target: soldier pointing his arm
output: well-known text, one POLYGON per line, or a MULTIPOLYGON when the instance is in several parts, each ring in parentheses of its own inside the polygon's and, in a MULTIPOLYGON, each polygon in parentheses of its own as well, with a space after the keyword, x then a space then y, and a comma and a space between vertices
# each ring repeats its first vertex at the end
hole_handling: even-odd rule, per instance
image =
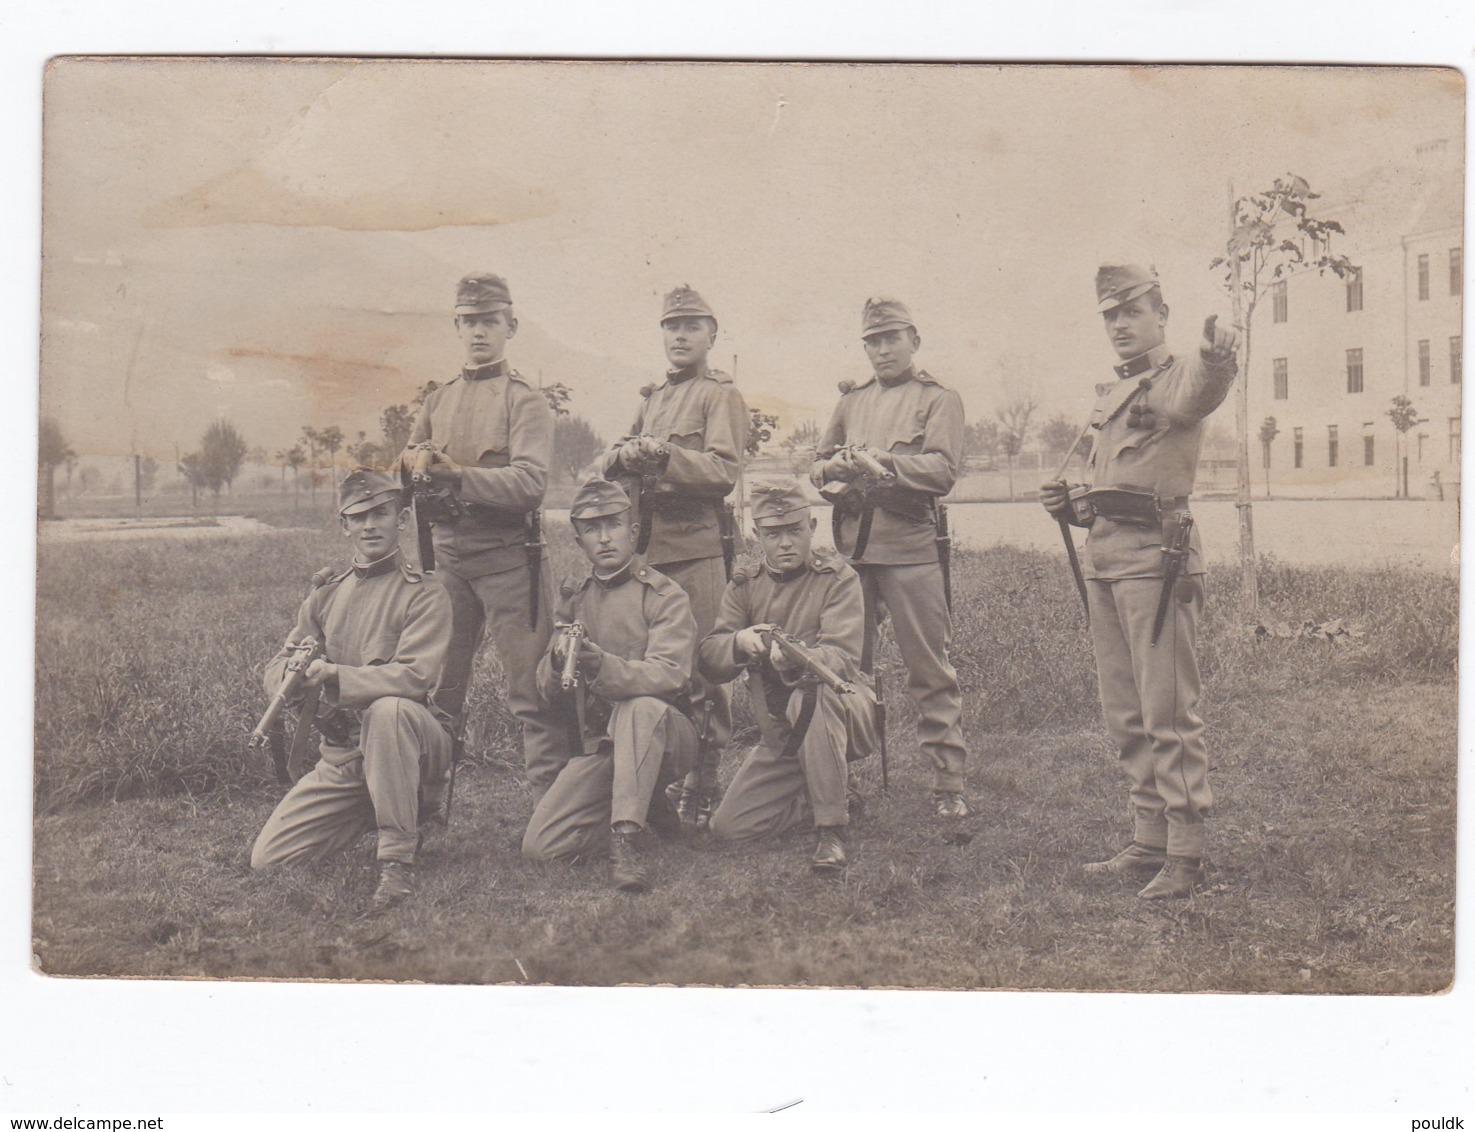
POLYGON ((1136 265, 1107 265, 1096 276, 1097 307, 1117 358, 1116 381, 1100 385, 1091 423, 1096 433, 1089 459, 1089 484, 1070 489, 1061 480, 1042 484, 1041 500, 1051 514, 1088 529, 1083 558, 1090 622, 1103 714, 1130 786, 1134 840, 1113 858, 1085 866, 1088 875, 1151 875, 1140 896, 1150 899, 1186 897, 1202 879, 1206 818, 1212 803, 1202 721, 1196 711, 1201 688, 1195 648, 1197 624, 1204 597, 1202 552, 1188 514, 1205 418, 1223 402, 1237 372, 1237 334, 1209 320, 1197 349, 1187 357, 1174 357, 1165 342, 1169 312, 1153 269, 1136 265), (1174 581, 1175 556, 1166 551, 1185 534, 1190 536, 1180 576, 1174 581))

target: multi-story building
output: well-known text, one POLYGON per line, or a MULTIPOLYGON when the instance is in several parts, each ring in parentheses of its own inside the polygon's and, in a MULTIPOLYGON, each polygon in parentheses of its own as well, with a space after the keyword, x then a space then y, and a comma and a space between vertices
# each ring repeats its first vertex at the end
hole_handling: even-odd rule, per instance
POLYGON ((1248 393, 1254 490, 1263 494, 1267 475, 1273 493, 1300 496, 1392 497, 1406 489, 1416 499, 1454 490, 1459 483, 1462 358, 1462 221, 1463 187, 1462 157, 1451 143, 1438 141, 1419 146, 1406 163, 1376 169, 1309 202, 1312 215, 1340 222, 1346 234, 1335 238, 1333 253, 1344 254, 1360 269, 1349 278, 1303 270, 1273 285, 1255 311, 1248 393), (1411 400, 1416 422, 1401 434, 1388 414, 1400 394, 1411 400), (1266 449, 1256 437, 1266 417, 1274 417, 1279 433, 1266 449))

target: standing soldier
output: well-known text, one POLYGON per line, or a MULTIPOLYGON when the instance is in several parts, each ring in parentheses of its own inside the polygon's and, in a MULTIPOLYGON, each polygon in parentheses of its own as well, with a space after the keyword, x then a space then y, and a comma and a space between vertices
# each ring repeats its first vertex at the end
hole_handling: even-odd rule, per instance
MULTIPOLYGON (((603 460, 604 475, 622 482, 635 503, 641 530, 638 549, 649 564, 678 583, 689 596, 699 638, 711 631, 734 557, 736 532, 731 511, 724 502, 737 483, 747 438, 748 411, 730 376, 706 365, 719 325, 710 307, 698 293, 683 284, 665 296, 661 322, 669 368, 664 383, 647 391, 629 436, 614 445, 603 460)), ((701 743, 699 762, 679 791, 678 810, 684 824, 705 828, 716 802, 718 761, 731 733, 730 695, 726 685, 704 687, 695 673, 701 743)))
POLYGON ((639 532, 628 497, 619 485, 596 477, 580 487, 569 512, 577 540, 593 570, 579 585, 566 585, 559 611, 560 631, 537 667, 537 681, 548 703, 561 702, 572 711, 571 737, 578 746, 534 811, 524 836, 523 853, 537 859, 572 858, 610 846, 615 887, 628 891, 646 891, 649 882, 637 848, 654 807, 668 806, 659 788, 675 781, 695 762, 697 731, 685 714, 696 635, 688 597, 677 584, 646 565, 634 552, 639 532))
POLYGON ((863 384, 841 382, 842 394, 811 469, 811 480, 833 504, 834 541, 860 575, 865 599, 867 636, 863 667, 869 671, 873 662, 876 624, 883 608, 890 615, 897 643, 908 672, 907 691, 919 710, 918 742, 934 768, 934 803, 937 816, 955 820, 971 814, 963 795, 966 756, 961 727, 961 692, 949 655, 952 627, 948 598, 946 543, 937 500, 953 488, 960 465, 964 417, 961 398, 912 362, 921 341, 908 307, 892 298, 871 298, 863 307, 862 338, 875 375, 863 384))
POLYGON ((1096 277, 1097 307, 1118 358, 1115 383, 1100 384, 1090 426, 1097 431, 1088 463, 1090 483, 1070 490, 1062 480, 1042 484, 1041 499, 1051 514, 1089 529, 1083 557, 1088 610, 1104 718, 1131 786, 1133 842, 1109 860, 1085 865, 1088 875, 1156 874, 1138 894, 1147 899, 1187 897, 1203 878, 1204 820, 1212 803, 1202 721, 1195 711, 1201 687, 1195 651, 1196 627, 1204 597, 1202 552, 1186 506, 1194 484, 1204 418, 1223 402, 1237 372, 1237 334, 1206 321, 1203 339, 1191 357, 1175 358, 1164 343, 1169 312, 1153 269, 1135 265, 1101 266, 1096 277))
POLYGON ((847 866, 844 832, 848 822, 848 760, 867 756, 876 745, 873 695, 859 668, 864 641, 864 600, 858 575, 832 550, 811 550, 815 521, 797 483, 790 479, 754 487, 752 504, 754 530, 762 560, 742 564, 725 591, 715 630, 699 646, 700 671, 712 681, 729 681, 746 668, 762 739, 737 772, 711 822, 713 836, 723 840, 748 841, 783 832, 811 815, 818 838, 811 865, 818 872, 836 872, 847 866), (774 637, 785 634, 802 647, 786 651, 774 637))
POLYGON ((413 426, 409 444, 429 447, 428 473, 437 488, 449 491, 451 513, 434 525, 437 576, 452 599, 453 629, 443 682, 436 693, 437 704, 464 723, 465 702, 474 659, 488 624, 505 673, 508 705, 522 726, 526 775, 539 796, 554 780, 564 760, 551 718, 540 701, 533 673, 550 637, 551 582, 542 562, 538 521, 550 462, 555 417, 544 396, 506 363, 505 351, 518 326, 506 280, 489 272, 463 277, 456 292, 455 327, 464 344, 467 358, 460 375, 430 393, 413 426))
POLYGON ((264 683, 269 696, 277 693, 299 648, 318 646, 305 671, 305 695, 296 749, 311 725, 322 734, 318 761, 280 801, 256 840, 250 857, 253 869, 318 857, 350 846, 365 832, 377 828, 380 879, 370 907, 379 912, 411 895, 421 809, 434 809, 444 797, 452 752, 447 720, 426 706, 445 659, 451 624, 451 604, 444 591, 405 563, 397 544, 407 516, 399 482, 387 473, 358 469, 339 483, 340 522, 355 551, 349 570, 320 573, 283 648, 266 667, 264 683))

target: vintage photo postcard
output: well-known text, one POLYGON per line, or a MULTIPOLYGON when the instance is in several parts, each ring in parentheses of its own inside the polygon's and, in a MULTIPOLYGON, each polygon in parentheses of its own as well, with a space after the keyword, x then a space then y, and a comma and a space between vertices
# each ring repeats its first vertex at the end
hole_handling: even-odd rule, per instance
POLYGON ((53 60, 45 84, 32 915, 35 967, 49 976, 1412 995, 1444 992, 1453 979, 1465 92, 1460 73, 1442 68, 585 62, 82 57, 53 60))

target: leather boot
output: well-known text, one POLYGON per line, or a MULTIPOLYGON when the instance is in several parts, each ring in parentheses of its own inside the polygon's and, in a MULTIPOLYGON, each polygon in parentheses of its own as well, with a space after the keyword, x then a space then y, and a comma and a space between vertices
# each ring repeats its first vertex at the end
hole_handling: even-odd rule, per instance
POLYGON ((1139 893, 1140 897, 1149 900, 1185 898, 1193 894, 1195 888, 1205 880, 1205 873, 1199 860, 1177 856, 1168 856, 1162 869, 1139 893))
POLYGON ((645 867, 639 859, 638 840, 640 835, 638 827, 634 831, 620 830, 612 831, 611 844, 612 882, 618 890, 630 892, 646 892, 650 887, 645 867))
POLYGON ((1168 862, 1165 848, 1145 845, 1134 841, 1108 860, 1088 863, 1082 867, 1085 874, 1095 876, 1117 876, 1135 872, 1146 873, 1159 871, 1168 862))
POLYGON ((833 826, 817 828, 817 845, 811 860, 811 866, 814 871, 824 873, 842 872, 848 864, 843 836, 843 827, 833 826))
POLYGON ((414 880, 413 867, 408 863, 393 861, 381 862, 378 884, 370 902, 370 911, 374 913, 382 912, 408 899, 414 892, 414 880))

